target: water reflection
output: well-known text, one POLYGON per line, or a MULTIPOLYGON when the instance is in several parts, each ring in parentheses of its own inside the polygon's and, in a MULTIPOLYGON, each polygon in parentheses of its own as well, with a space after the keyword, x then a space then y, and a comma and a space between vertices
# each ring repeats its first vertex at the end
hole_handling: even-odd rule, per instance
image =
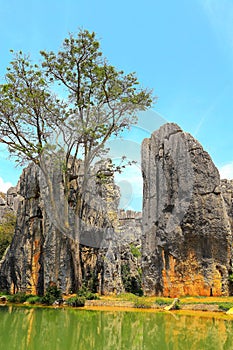
POLYGON ((189 316, 185 316, 161 313, 129 312, 110 312, 75 310, 49 309, 29 309, 17 307, 0 307, 0 348, 6 350, 10 349, 29 350, 39 350, 44 349, 49 350, 72 349, 85 350, 89 349, 102 350, 133 350, 168 349, 176 350, 180 349, 197 350, 205 349, 206 350, 228 350, 233 349, 233 339, 232 335, 233 327, 233 322, 224 320, 189 316))

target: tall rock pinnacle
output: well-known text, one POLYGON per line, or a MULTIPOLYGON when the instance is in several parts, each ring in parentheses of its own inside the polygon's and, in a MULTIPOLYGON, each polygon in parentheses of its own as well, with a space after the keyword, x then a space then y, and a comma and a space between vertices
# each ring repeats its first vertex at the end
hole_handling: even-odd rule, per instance
POLYGON ((178 125, 172 123, 163 125, 160 129, 152 133, 151 138, 143 140, 142 149, 142 171, 144 182, 143 207, 142 264, 144 292, 150 295, 154 294, 174 297, 182 295, 227 295, 229 291, 228 278, 230 269, 232 236, 229 221, 220 188, 220 180, 218 171, 207 152, 203 150, 202 146, 189 134, 182 131, 178 125))

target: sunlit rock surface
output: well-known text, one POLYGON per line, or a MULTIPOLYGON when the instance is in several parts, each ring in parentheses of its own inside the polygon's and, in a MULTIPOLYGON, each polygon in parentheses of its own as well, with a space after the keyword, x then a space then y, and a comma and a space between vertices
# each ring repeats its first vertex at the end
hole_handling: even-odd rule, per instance
MULTIPOLYGON (((80 254, 83 283, 92 290, 103 294, 118 293, 126 291, 140 292, 142 286, 145 294, 178 297, 184 295, 225 295, 232 294, 233 288, 228 279, 232 272, 233 184, 229 179, 220 181, 218 172, 210 157, 190 134, 185 133, 175 124, 166 124, 152 134, 151 138, 143 140, 142 149, 142 171, 144 183, 143 202, 143 213, 118 210, 120 193, 112 178, 104 185, 99 183, 94 178, 90 181, 80 227, 80 249, 76 246, 75 255, 72 240, 72 232, 63 231, 65 215, 60 174, 48 168, 48 173, 53 181, 53 198, 57 209, 54 211, 48 197, 41 174, 36 166, 30 165, 24 170, 16 188, 11 188, 6 195, 0 197, 0 213, 6 210, 17 211, 17 222, 12 243, 0 263, 0 289, 14 293, 21 292, 36 294, 43 294, 49 284, 54 283, 65 293, 75 292, 75 268, 77 264, 76 257, 80 254)), ((71 185, 70 203, 72 208, 72 191, 76 188, 75 182, 71 185)), ((69 218, 71 224, 74 219, 71 208, 69 218)), ((79 163, 79 175, 82 176, 82 167, 79 163)))
MULTIPOLYGON (((56 202, 57 213, 53 211, 41 179, 41 175, 38 168, 34 165, 29 165, 23 172, 18 184, 17 203, 18 208, 16 228, 12 243, 0 264, 0 289, 14 293, 23 292, 34 294, 43 294, 50 283, 55 283, 65 293, 75 292, 74 277, 74 270, 77 263, 74 256, 71 236, 72 232, 63 232, 64 214, 62 193, 58 175, 49 170, 56 185, 53 189, 53 195, 56 202)), ((131 244, 141 246, 141 218, 137 213, 120 211, 118 214, 119 190, 111 178, 107 184, 98 184, 93 180, 90 185, 89 191, 86 196, 86 203, 84 207, 80 236, 80 252, 83 283, 94 291, 106 294, 124 292, 124 281, 122 281, 122 266, 128 266, 127 270, 130 276, 140 279, 138 266, 140 257, 135 257, 131 251, 131 244)), ((15 205, 12 199, 11 206, 15 205)))
POLYGON ((231 270, 232 244, 232 238, 229 219, 221 192, 219 174, 208 153, 204 151, 202 147, 191 135, 184 132, 175 124, 166 124, 151 135, 151 139, 144 139, 142 146, 142 170, 144 182, 143 205, 142 265, 144 293, 168 296, 193 295, 227 295, 229 291, 228 275, 231 270))

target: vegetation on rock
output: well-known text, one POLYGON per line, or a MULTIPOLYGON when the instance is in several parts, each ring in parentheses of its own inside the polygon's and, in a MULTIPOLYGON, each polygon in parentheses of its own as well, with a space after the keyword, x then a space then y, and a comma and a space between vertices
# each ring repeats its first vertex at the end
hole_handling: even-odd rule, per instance
POLYGON ((47 289, 45 294, 41 299, 42 304, 51 305, 56 301, 60 299, 61 299, 61 293, 60 289, 58 289, 56 285, 50 285, 47 289))
POLYGON ((125 292, 134 294, 140 296, 144 295, 143 294, 143 292, 141 282, 141 278, 139 275, 135 276, 132 276, 130 272, 130 268, 129 265, 125 264, 124 263, 121 267, 121 272, 123 285, 125 290, 125 292))
POLYGON ((16 220, 16 215, 12 212, 6 212, 4 216, 1 224, 0 225, 0 261, 6 249, 10 244, 11 243, 14 232, 16 220))
POLYGON ((141 253, 140 248, 136 246, 132 243, 130 245, 130 250, 132 255, 136 258, 137 258, 141 257, 141 253))
POLYGON ((106 158, 108 151, 105 144, 111 137, 116 136, 136 121, 136 112, 150 107, 153 99, 150 91, 141 87, 134 73, 127 74, 111 65, 103 56, 96 35, 86 30, 80 30, 77 35, 70 34, 64 41, 61 50, 56 53, 52 52, 40 51, 44 62, 35 64, 21 51, 15 54, 7 70, 4 83, 0 85, 0 141, 8 146, 9 151, 20 164, 31 160, 40 168, 46 184, 50 209, 53 213, 53 218, 62 233, 72 241, 72 255, 75 262, 74 267, 75 282, 77 291, 82 283, 82 275, 79 252, 80 236, 80 223, 91 176, 95 176, 97 181, 102 181, 126 165, 125 158, 121 166, 109 163, 108 169, 99 169, 95 175, 91 174, 91 168, 94 160, 106 158), (63 204, 58 208, 53 185, 53 181, 56 175, 60 176, 59 184, 64 194, 60 198, 63 204), (80 167, 76 160, 82 157, 82 177, 79 177, 80 167), (75 216, 75 220, 71 219, 71 211, 75 216), (60 207, 64 210, 61 216, 60 207), (63 92, 60 96, 58 90, 63 92))

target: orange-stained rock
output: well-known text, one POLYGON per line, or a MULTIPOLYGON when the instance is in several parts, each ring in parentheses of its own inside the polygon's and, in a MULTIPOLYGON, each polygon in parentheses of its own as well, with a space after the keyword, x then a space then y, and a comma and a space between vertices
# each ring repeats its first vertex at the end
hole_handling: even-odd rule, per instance
POLYGON ((17 187, 18 195, 18 208, 15 232, 11 245, 0 262, 0 290, 8 291, 12 293, 23 292, 29 294, 43 294, 51 283, 56 285, 65 294, 76 291, 77 270, 82 270, 82 279, 90 289, 105 294, 124 291, 123 287, 122 266, 126 267, 126 277, 131 274, 131 283, 140 290, 140 250, 139 252, 141 233, 141 213, 136 213, 132 211, 118 211, 119 189, 113 182, 113 177, 104 184, 96 182, 95 176, 91 176, 90 193, 86 194, 86 201, 80 226, 80 244, 72 239, 74 231, 74 212, 70 201, 70 231, 64 233, 65 216, 63 208, 64 191, 62 191, 62 175, 49 168, 56 180, 53 189, 58 211, 54 213, 50 199, 46 191, 46 187, 42 180, 40 171, 35 165, 31 164, 24 169, 17 187), (136 256, 131 252, 136 249, 136 256), (81 260, 81 265, 77 262, 81 260))
POLYGON ((39 260, 41 252, 41 244, 40 240, 37 240, 33 241, 32 255, 31 274, 31 280, 30 278, 31 286, 31 294, 37 295, 37 290, 39 275, 40 267, 39 260))
POLYGON ((229 294, 229 284, 228 277, 231 272, 232 246, 232 234, 229 219, 221 192, 219 174, 208 153, 204 151, 201 145, 190 135, 184 132, 175 124, 166 124, 151 135, 151 139, 144 139, 142 146, 142 172, 144 181, 143 206, 142 262, 144 294, 153 295, 161 295, 175 297, 186 295, 220 296, 229 294))
MULTIPOLYGON (((167 270, 163 269, 162 271, 163 289, 163 295, 169 297, 174 297, 187 295, 191 295, 210 296, 211 293, 214 296, 221 296, 222 294, 221 275, 217 269, 213 266, 212 277, 211 275, 212 284, 210 285, 205 281, 204 277, 200 272, 198 275, 199 264, 194 254, 190 252, 189 256, 188 256, 186 261, 181 262, 177 262, 176 259, 169 255, 169 263, 170 269, 167 270)), ((164 259, 164 252, 163 257, 164 259)), ((165 267, 165 260, 164 265, 165 267)))

